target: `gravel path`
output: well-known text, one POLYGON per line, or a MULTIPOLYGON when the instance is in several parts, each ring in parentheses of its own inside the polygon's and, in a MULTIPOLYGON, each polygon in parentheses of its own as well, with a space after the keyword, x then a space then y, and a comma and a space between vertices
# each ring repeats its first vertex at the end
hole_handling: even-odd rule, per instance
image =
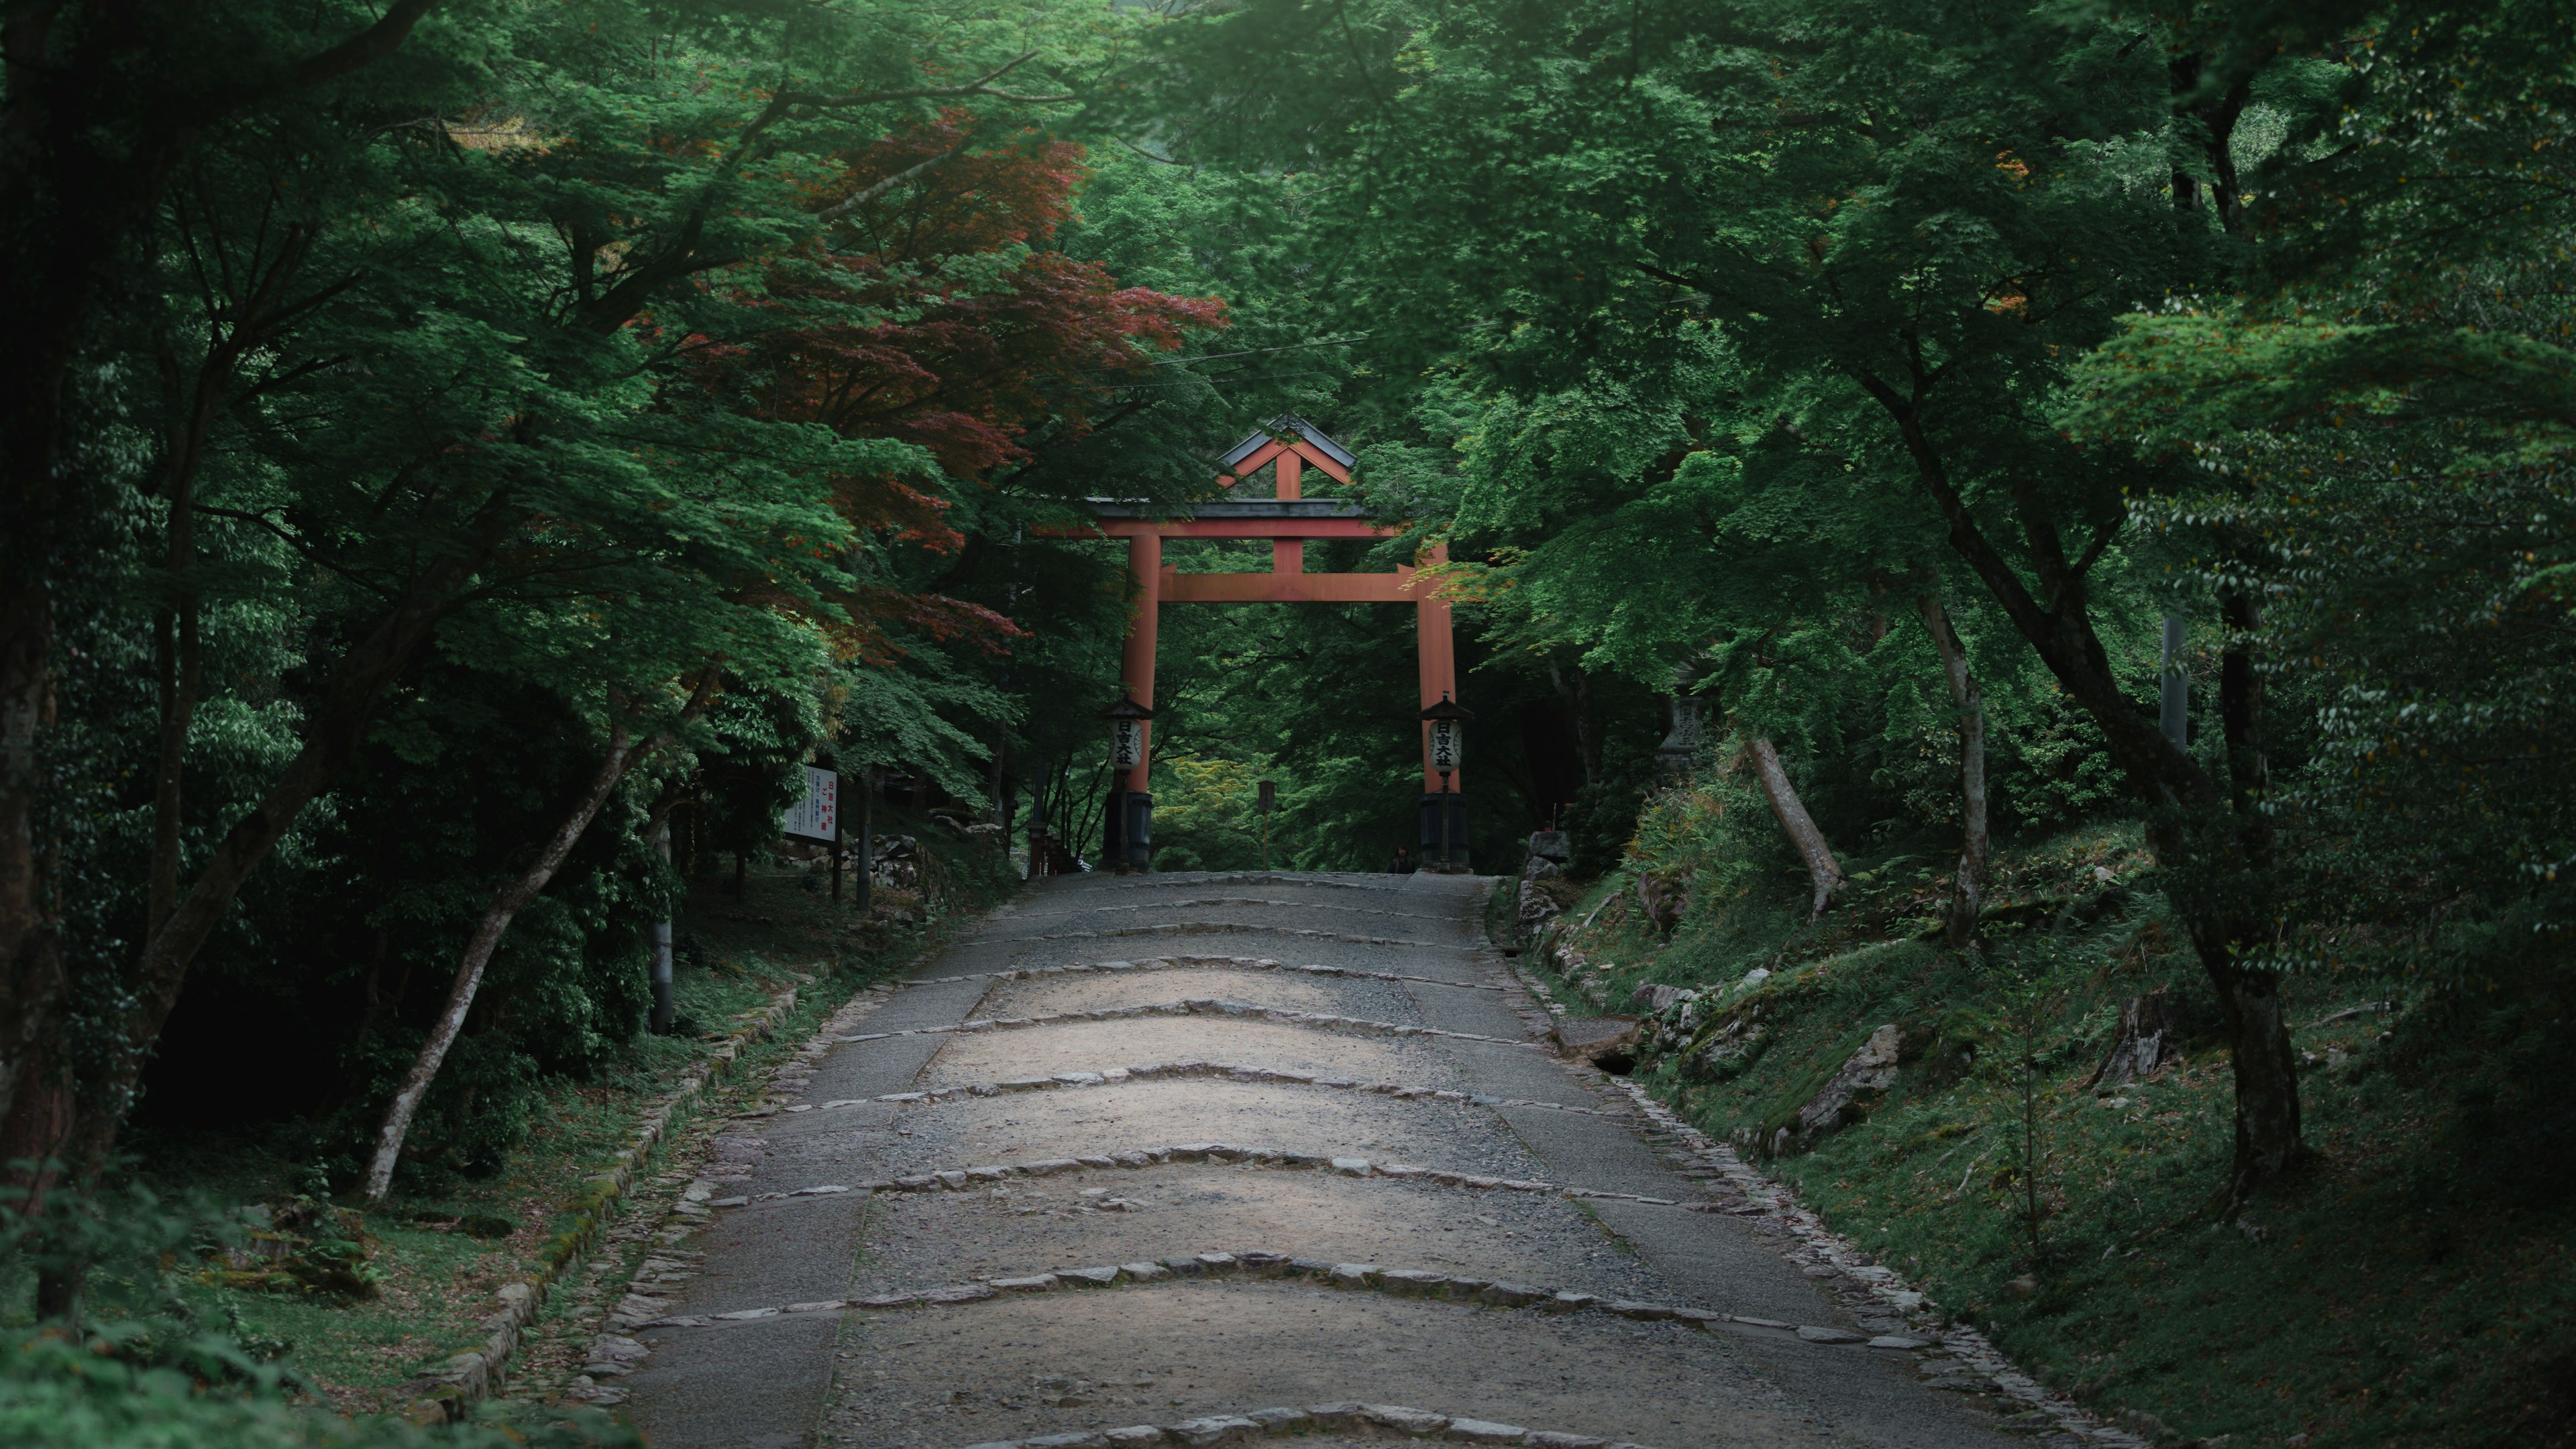
POLYGON ((601 1342, 633 1419, 665 1449, 1213 1445, 1292 1435, 1309 1448, 1406 1437, 1533 1446, 1971 1446, 2087 1440, 2002 1395, 1848 1253, 1829 1263, 1772 1219, 1740 1164, 1642 1111, 1621 1085, 1544 1050, 1547 1013, 1480 936, 1481 883, 1467 878, 1273 875, 1065 879, 995 916, 776 1086, 770 1105, 737 1125, 692 1196, 700 1225, 601 1342))

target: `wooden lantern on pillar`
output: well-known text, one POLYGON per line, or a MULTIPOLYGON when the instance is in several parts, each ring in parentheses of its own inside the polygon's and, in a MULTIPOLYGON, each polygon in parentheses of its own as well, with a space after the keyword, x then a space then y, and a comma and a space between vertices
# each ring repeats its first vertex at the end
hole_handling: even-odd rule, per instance
MULTIPOLYGON (((1458 801, 1450 783, 1460 769, 1463 750, 1463 726, 1475 716, 1444 692, 1438 702, 1420 711, 1419 718, 1427 723, 1426 757, 1429 768, 1437 774, 1440 784, 1437 800, 1436 858, 1431 868, 1443 874, 1464 870, 1464 832, 1456 818, 1458 801)), ((1435 840, 1425 840, 1426 847, 1434 844, 1435 840)))
POLYGON ((1117 869, 1142 871, 1149 868, 1152 795, 1142 788, 1148 756, 1148 727, 1155 714, 1151 708, 1137 703, 1131 694, 1123 694, 1121 700, 1098 713, 1111 724, 1111 762, 1117 786, 1109 791, 1104 824, 1104 859, 1117 869))

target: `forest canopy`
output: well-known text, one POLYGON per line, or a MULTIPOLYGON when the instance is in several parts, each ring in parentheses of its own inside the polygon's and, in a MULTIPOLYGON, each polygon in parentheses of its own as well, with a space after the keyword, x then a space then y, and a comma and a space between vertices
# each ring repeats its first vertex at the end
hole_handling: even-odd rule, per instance
MULTIPOLYGON (((651 931, 698 877, 772 848, 810 765, 1099 861, 1109 704, 1137 587, 1086 498, 1178 515, 1212 495, 1223 450, 1282 416, 1309 419, 1359 459, 1345 488, 1390 534, 1309 545, 1310 571, 1388 571, 1442 545, 1472 739, 1471 857, 1509 873, 1533 829, 1566 829, 1577 875, 1614 869, 1661 791, 1737 781, 1774 821, 1744 864, 1826 917, 1859 846, 1917 840, 1947 861, 1942 942, 1975 952, 1993 843, 2114 816, 2140 821, 2236 1074, 2229 1202, 2259 1194, 2303 1153, 2300 1075, 2281 983, 2317 971, 2447 988, 2564 966, 2576 871, 2566 738, 2576 692, 2571 208, 2576 208, 2576 17, 2564 4, 1897 5, 1878 0, 1254 0, 1158 6, 421 1, 13 4, 0 105, 0 336, 0 1146, 21 1216, 111 1176, 131 1125, 204 1111, 168 1085, 258 1041, 229 1109, 310 1124, 342 1189, 489 1166, 525 1132, 529 1082, 592 1069, 655 1024, 651 931)), ((1166 609, 1154 767, 1160 869, 1375 869, 1418 840, 1412 620, 1381 604, 1166 609)), ((1190 540, 1167 563, 1257 572, 1268 545, 1190 540)))

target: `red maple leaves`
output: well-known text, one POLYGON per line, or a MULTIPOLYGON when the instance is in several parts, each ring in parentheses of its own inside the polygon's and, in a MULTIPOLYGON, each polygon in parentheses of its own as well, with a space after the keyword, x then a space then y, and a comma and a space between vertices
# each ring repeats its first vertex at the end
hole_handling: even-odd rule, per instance
MULTIPOLYGON (((846 436, 900 439, 924 447, 951 481, 980 484, 1029 455, 1024 442, 1035 429, 1081 437, 1116 390, 1193 333, 1225 326, 1224 303, 1120 286, 1104 267, 1047 248, 1087 173, 1076 144, 1020 133, 981 146, 971 116, 954 112, 847 157, 847 185, 815 202, 831 222, 824 242, 772 265, 764 281, 771 304, 804 320, 728 353, 721 363, 759 391, 770 416, 825 424, 846 436)), ((913 481, 885 477, 846 480, 844 506, 852 521, 944 552, 962 541, 941 519, 944 503, 913 481)))
MULTIPOLYGON (((956 110, 844 156, 842 174, 811 203, 827 225, 818 240, 766 263, 743 300, 782 323, 696 354, 710 386, 737 393, 766 417, 822 424, 847 437, 895 439, 920 445, 944 477, 888 472, 834 479, 835 508, 859 530, 890 542, 948 554, 965 543, 946 516, 956 488, 989 486, 1001 471, 1027 458, 1033 432, 1066 439, 1089 433, 1104 403, 1192 333, 1226 326, 1224 302, 1121 287, 1104 267, 1050 249, 1088 172, 1080 146, 1029 132, 983 136, 971 114, 956 110)), ((849 598, 859 620, 908 626, 941 640, 968 638, 995 650, 1023 632, 1002 615, 962 599, 875 585, 849 598)), ((881 630, 865 623, 840 633, 844 649, 880 659, 899 651, 881 630)))

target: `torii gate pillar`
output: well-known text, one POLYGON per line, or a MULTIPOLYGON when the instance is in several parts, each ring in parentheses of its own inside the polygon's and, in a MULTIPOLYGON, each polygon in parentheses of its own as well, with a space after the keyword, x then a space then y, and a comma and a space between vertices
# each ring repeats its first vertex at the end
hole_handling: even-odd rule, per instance
MULTIPOLYGON (((1227 487, 1275 464, 1275 499, 1204 502, 1189 519, 1157 519, 1117 499, 1089 499, 1099 532, 1128 539, 1130 569, 1136 581, 1135 610, 1122 650, 1122 677, 1128 696, 1150 709, 1153 702, 1159 607, 1167 603, 1348 602, 1411 603, 1416 615, 1420 706, 1426 708, 1457 691, 1451 606, 1410 566, 1388 574, 1322 574, 1303 571, 1306 539, 1395 536, 1400 530, 1367 520, 1356 504, 1334 499, 1303 500, 1302 469, 1310 464, 1347 484, 1352 456, 1303 421, 1289 416, 1250 436, 1221 462, 1227 487), (1163 537, 1269 538, 1274 546, 1269 573, 1180 573, 1162 566, 1163 537)), ((1463 774, 1452 770, 1446 796, 1430 758, 1430 725, 1420 725, 1421 793, 1418 860, 1428 869, 1468 870, 1463 774), (1451 855, 1445 865, 1439 859, 1443 799, 1448 803, 1451 855)), ((1104 858, 1122 870, 1149 869, 1152 799, 1148 788, 1154 725, 1146 721, 1140 761, 1114 780, 1104 812, 1104 858)), ((1434 544, 1418 561, 1426 567, 1447 563, 1445 544, 1434 544)))
MULTIPOLYGON (((1415 859, 1436 870, 1461 873, 1468 868, 1463 771, 1453 770, 1445 785, 1431 765, 1430 722, 1420 724, 1423 788, 1420 815, 1420 840, 1415 859), (1440 816, 1444 803, 1450 814, 1446 838, 1451 857, 1445 861, 1437 860, 1444 838, 1440 816)), ((1431 588, 1417 590, 1416 608, 1418 681, 1421 707, 1426 709, 1445 698, 1455 699, 1456 677, 1451 606, 1431 588)), ((1434 543, 1425 561, 1434 567, 1447 563, 1445 543, 1434 543)))
MULTIPOLYGON (((1138 582, 1136 610, 1122 648, 1122 680, 1130 697, 1150 709, 1153 703, 1159 608, 1162 579, 1161 535, 1141 532, 1129 537, 1129 566, 1138 582)), ((1114 782, 1104 834, 1104 852, 1122 869, 1145 871, 1150 866, 1152 797, 1148 791, 1153 725, 1149 719, 1142 724, 1144 739, 1138 762, 1114 782)))

